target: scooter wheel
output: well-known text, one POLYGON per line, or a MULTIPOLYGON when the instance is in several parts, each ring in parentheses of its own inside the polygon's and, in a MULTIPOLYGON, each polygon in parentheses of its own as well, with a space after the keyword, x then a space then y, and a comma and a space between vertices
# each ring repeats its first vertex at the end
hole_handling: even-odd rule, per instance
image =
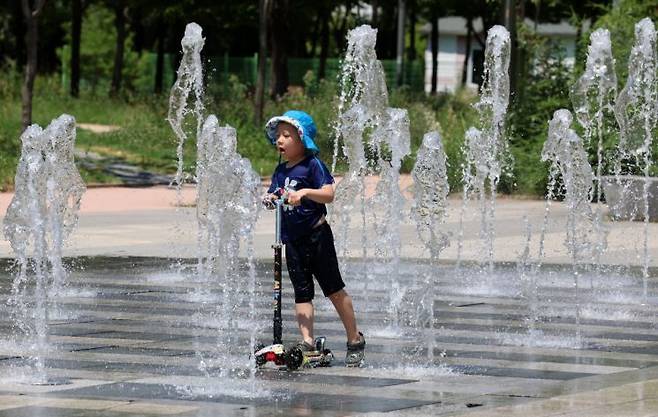
POLYGON ((265 356, 263 355, 256 355, 256 351, 257 352, 265 347, 266 346, 262 344, 258 344, 254 346, 254 354, 255 358, 256 366, 259 367, 263 366, 266 362, 265 356))
POLYGON ((302 350, 297 345, 286 350, 284 354, 284 361, 288 370, 293 371, 299 369, 302 365, 304 360, 304 356, 302 350))
POLYGON ((322 357, 318 364, 319 367, 330 367, 332 361, 334 357, 332 352, 328 349, 325 349, 322 353, 322 357))

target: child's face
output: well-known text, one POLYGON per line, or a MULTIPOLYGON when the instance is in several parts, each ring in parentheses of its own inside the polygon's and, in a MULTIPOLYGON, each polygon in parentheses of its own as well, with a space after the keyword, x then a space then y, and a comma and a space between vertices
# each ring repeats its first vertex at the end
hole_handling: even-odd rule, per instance
POLYGON ((281 122, 277 125, 276 136, 277 140, 276 141, 277 148, 280 154, 290 161, 300 158, 304 155, 304 146, 295 127, 287 122, 281 122))

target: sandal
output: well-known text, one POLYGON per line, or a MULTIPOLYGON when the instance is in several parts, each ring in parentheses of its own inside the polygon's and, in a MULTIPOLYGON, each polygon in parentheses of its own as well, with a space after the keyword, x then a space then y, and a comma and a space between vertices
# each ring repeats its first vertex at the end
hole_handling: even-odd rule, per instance
POLYGON ((365 345, 366 343, 363 334, 359 331, 359 336, 360 340, 355 343, 347 342, 347 351, 346 356, 345 363, 347 367, 360 367, 364 361, 365 355, 365 345))

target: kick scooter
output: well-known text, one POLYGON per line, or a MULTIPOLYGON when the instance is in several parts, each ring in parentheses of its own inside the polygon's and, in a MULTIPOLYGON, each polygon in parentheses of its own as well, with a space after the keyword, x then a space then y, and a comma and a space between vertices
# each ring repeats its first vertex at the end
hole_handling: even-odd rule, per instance
MULTIPOLYGON (((282 342, 282 325, 281 306, 282 284, 282 254, 281 227, 283 206, 286 202, 283 191, 279 189, 274 193, 280 196, 273 202, 273 206, 276 211, 275 216, 275 241, 272 247, 274 251, 274 274, 273 297, 274 316, 273 321, 273 342, 270 346, 257 345, 255 354, 256 366, 261 367, 270 361, 278 366, 284 366, 290 371, 305 367, 323 367, 330 366, 333 356, 332 352, 325 347, 326 337, 316 337, 315 342, 315 350, 305 352, 297 345, 286 348, 282 342)), ((272 205, 266 205, 269 209, 272 205)))

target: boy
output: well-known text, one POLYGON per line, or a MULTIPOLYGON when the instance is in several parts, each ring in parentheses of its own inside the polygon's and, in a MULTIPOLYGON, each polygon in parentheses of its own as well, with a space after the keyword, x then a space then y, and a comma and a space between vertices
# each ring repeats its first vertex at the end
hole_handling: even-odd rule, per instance
POLYGON ((298 324, 303 340, 300 345, 303 351, 315 351, 313 334, 314 316, 314 290, 313 275, 317 280, 324 294, 331 300, 345 328, 347 335, 347 345, 346 366, 360 366, 364 358, 365 340, 362 333, 358 332, 351 298, 344 289, 345 285, 339 272, 332 231, 325 218, 327 212, 325 204, 333 202, 334 196, 334 180, 327 168, 317 157, 319 150, 314 142, 316 127, 312 117, 303 111, 291 110, 280 116, 270 119, 265 126, 266 136, 272 144, 276 146, 284 162, 279 164, 272 175, 272 182, 263 201, 266 206, 272 207, 272 201, 282 195, 287 200, 283 207, 281 238, 285 246, 286 263, 295 294, 295 311, 298 324))

